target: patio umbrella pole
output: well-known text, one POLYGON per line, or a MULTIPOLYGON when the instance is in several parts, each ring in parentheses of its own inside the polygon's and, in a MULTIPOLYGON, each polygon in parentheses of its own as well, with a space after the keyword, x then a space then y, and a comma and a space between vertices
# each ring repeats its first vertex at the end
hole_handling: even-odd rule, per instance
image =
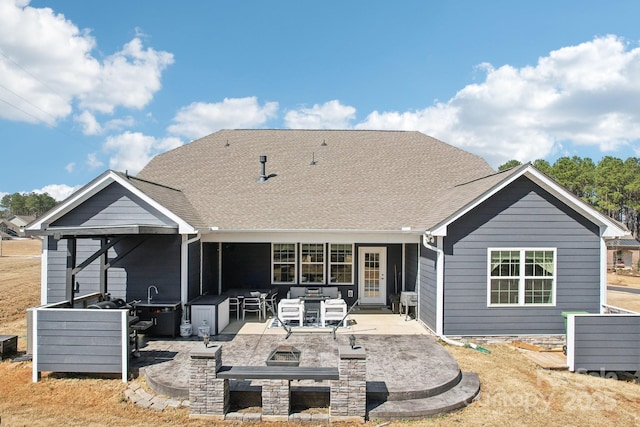
POLYGON ((289 337, 292 333, 292 329, 288 326, 281 320, 276 312, 273 307, 269 306, 269 310, 283 327, 287 333, 285 339, 288 339, 289 337))
POLYGON ((343 323, 347 317, 356 306, 359 301, 359 297, 349 309, 345 315, 341 320, 341 321, 336 324, 337 325, 333 327, 332 332, 333 338, 335 341, 336 337, 336 331, 343 323))

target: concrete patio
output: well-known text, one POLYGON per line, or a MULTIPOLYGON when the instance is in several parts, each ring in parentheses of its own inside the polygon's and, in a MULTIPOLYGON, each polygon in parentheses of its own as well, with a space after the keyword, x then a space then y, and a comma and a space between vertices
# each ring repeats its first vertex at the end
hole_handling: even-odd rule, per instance
MULTIPOLYGON (((378 312, 351 313, 349 327, 336 329, 335 340, 331 328, 294 328, 289 338, 283 327, 270 327, 271 321, 249 320, 245 322, 234 321, 217 336, 212 336, 210 345, 221 345, 223 350, 222 359, 223 365, 263 365, 273 349, 282 344, 292 345, 301 351, 300 366, 333 367, 337 365, 337 345, 349 345, 349 336, 356 336, 356 345, 364 347, 367 353, 367 415, 369 419, 423 418, 449 412, 466 406, 478 395, 480 387, 477 375, 460 371, 457 363, 427 330, 416 321, 382 310, 378 312)), ((196 337, 172 339, 142 338, 140 357, 132 360, 132 369, 144 375, 149 386, 156 392, 179 401, 189 398, 189 351, 203 348, 203 341, 196 337)), ((245 397, 259 389, 260 382, 232 381, 231 392, 246 392, 245 397)), ((311 393, 322 389, 322 383, 311 381, 294 381, 296 390, 311 393)), ((231 414, 227 419, 247 419, 248 414, 231 414)), ((292 413, 291 420, 304 420, 304 415, 292 413)))

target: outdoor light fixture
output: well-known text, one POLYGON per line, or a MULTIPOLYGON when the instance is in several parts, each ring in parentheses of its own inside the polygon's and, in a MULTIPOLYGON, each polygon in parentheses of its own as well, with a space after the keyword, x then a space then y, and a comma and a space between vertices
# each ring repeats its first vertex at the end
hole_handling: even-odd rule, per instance
POLYGON ((350 335, 349 338, 349 342, 352 349, 354 349, 356 344, 356 337, 354 335, 350 335))
POLYGON ((208 333, 204 333, 203 336, 203 343, 207 349, 210 341, 210 335, 208 333))

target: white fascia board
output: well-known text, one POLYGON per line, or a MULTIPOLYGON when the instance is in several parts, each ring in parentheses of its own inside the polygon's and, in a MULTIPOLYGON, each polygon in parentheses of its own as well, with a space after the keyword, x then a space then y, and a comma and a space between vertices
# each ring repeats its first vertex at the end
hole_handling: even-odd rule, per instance
POLYGON ((539 171, 531 165, 527 165, 518 172, 510 176, 490 190, 485 193, 446 220, 427 232, 429 236, 447 236, 447 227, 452 223, 503 189, 522 176, 526 176, 541 187, 562 201, 567 205, 580 214, 601 227, 601 237, 619 237, 629 235, 629 232, 618 226, 615 222, 584 202, 560 185, 539 171))
POLYGON ((118 175, 113 171, 109 170, 99 177, 96 180, 72 195, 58 207, 26 228, 28 230, 41 230, 43 226, 63 216, 91 197, 98 193, 112 183, 117 182, 129 191, 139 197, 151 206, 178 224, 178 230, 180 234, 195 234, 197 230, 165 207, 154 200, 118 175))
POLYGON ((601 213, 554 181, 533 167, 529 167, 525 171, 528 177, 553 195, 557 197, 574 210, 601 227, 602 233, 601 237, 620 237, 630 235, 630 232, 621 227, 613 220, 601 213))
POLYGON ((110 175, 116 175, 111 171, 107 171, 93 182, 82 188, 76 192, 51 211, 34 222, 29 226, 24 228, 27 230, 41 230, 44 225, 49 223, 61 217, 109 185, 113 180, 110 175))
POLYGON ((215 230, 207 233, 201 230, 202 234, 202 242, 234 242, 269 243, 273 242, 292 243, 302 242, 309 243, 381 243, 419 243, 423 232, 417 232, 385 231, 378 232, 367 230, 252 230, 215 230))

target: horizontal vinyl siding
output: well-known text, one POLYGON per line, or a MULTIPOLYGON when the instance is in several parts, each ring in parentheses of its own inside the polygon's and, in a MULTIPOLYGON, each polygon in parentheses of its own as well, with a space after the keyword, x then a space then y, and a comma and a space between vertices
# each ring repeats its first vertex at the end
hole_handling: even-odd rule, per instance
POLYGON ((418 308, 419 314, 419 319, 431 329, 436 331, 437 307, 437 283, 436 260, 437 255, 435 251, 430 250, 420 245, 421 250, 420 257, 420 284, 418 308))
MULTIPOLYGON (((47 303, 53 303, 65 300, 66 273, 67 255, 67 239, 56 240, 52 237, 48 237, 49 241, 49 249, 47 255, 47 303)), ((99 281, 100 261, 101 260, 97 259, 75 276, 79 287, 79 295, 84 295, 100 291, 100 285, 99 281)), ((100 249, 101 244, 99 240, 89 239, 78 239, 76 247, 76 265, 80 264, 100 249)))
MULTIPOLYGON (((159 293, 154 298, 164 300, 180 300, 180 263, 181 237, 173 235, 138 235, 125 238, 108 251, 109 260, 113 261, 121 254, 127 253, 107 270, 107 290, 113 298, 121 298, 127 300, 146 300, 148 286, 153 285, 157 286, 159 293)), ((57 241, 50 237, 47 267, 47 303, 65 301, 67 239, 57 241)), ((98 258, 76 276, 80 291, 79 296, 100 291, 100 259, 98 258)), ((88 239, 77 239, 77 266, 101 248, 100 240, 88 239)))
POLYGON ((96 373, 118 373, 127 368, 122 366, 123 343, 122 330, 122 310, 58 310, 44 309, 38 311, 37 320, 37 371, 96 373))
POLYGON ((451 335, 485 335, 562 334, 566 331, 561 311, 578 311, 599 312, 600 300, 600 240, 597 227, 566 207, 551 195, 527 179, 523 177, 452 224, 445 239, 445 290, 444 299, 445 309, 444 332, 451 335), (487 307, 487 250, 489 248, 557 248, 557 266, 556 277, 557 289, 555 306, 545 307, 487 307))
POLYGON ((601 315, 599 316, 575 316, 574 343, 574 366, 575 370, 635 371, 640 370, 640 316, 618 315, 601 315))
POLYGON ((53 223, 52 226, 66 226, 105 227, 123 225, 176 225, 171 220, 117 183, 113 183, 53 223))

